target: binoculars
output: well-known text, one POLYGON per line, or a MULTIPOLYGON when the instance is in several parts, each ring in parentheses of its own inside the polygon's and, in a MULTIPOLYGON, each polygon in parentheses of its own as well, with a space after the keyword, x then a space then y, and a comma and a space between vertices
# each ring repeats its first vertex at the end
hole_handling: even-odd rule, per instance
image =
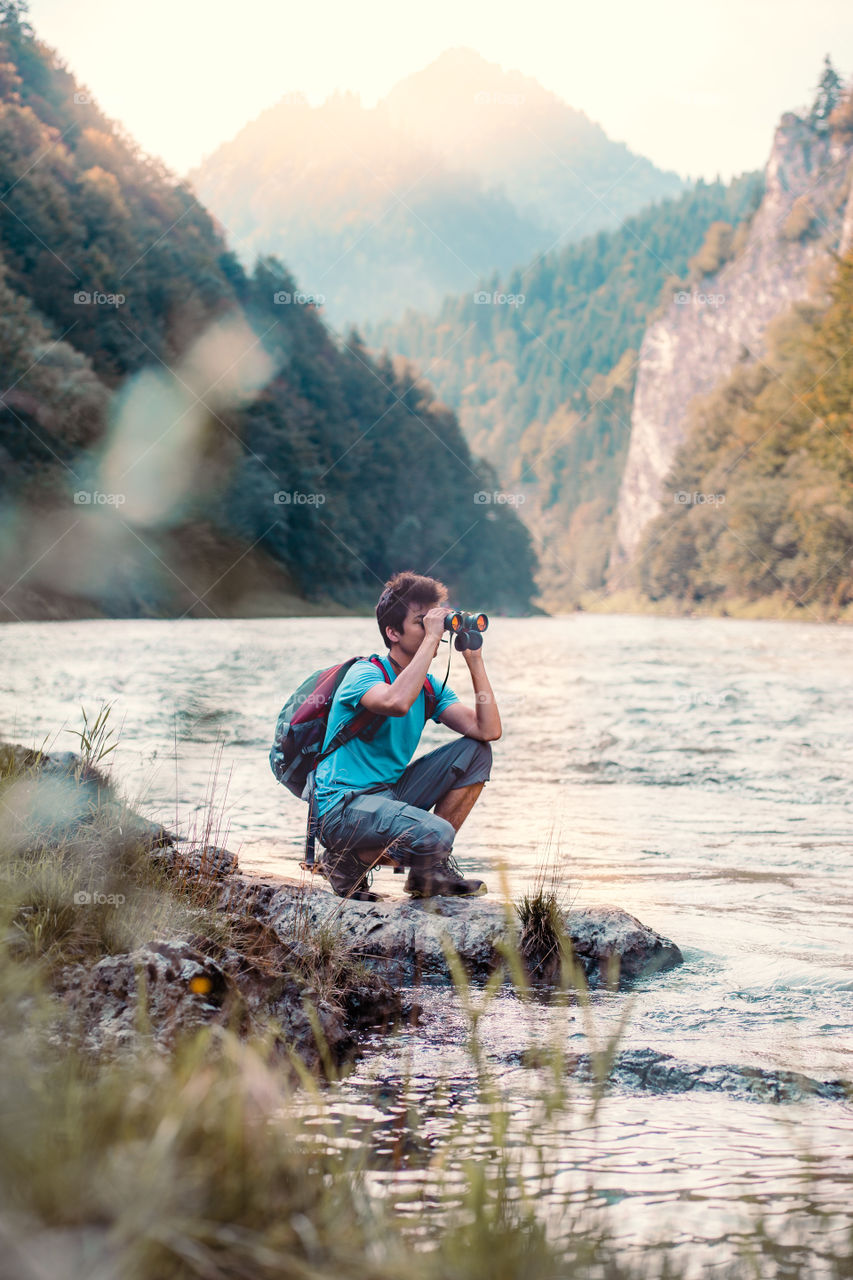
POLYGON ((475 650, 481 648, 483 643, 482 634, 487 630, 489 623, 487 615, 483 613, 472 614, 455 611, 445 615, 444 624, 444 629, 451 632, 455 637, 455 647, 459 650, 475 650))

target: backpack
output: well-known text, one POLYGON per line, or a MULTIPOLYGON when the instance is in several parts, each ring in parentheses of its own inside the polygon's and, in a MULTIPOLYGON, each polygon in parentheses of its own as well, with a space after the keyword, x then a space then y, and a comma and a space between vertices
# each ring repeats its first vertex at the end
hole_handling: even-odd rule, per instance
MULTIPOLYGON (((295 795, 301 798, 309 775, 319 763, 340 746, 356 737, 370 742, 387 717, 361 708, 337 732, 327 748, 323 751, 330 710, 336 693, 345 676, 354 663, 365 659, 356 656, 330 668, 316 671, 309 676, 289 698, 279 714, 269 758, 274 776, 295 795)), ((427 721, 434 714, 437 701, 431 682, 427 676, 423 684, 427 721)), ((368 660, 379 668, 386 683, 392 682, 378 657, 372 656, 368 660)))
MULTIPOLYGON (((301 799, 309 775, 328 755, 356 737, 368 743, 387 717, 362 707, 347 723, 343 724, 324 751, 323 746, 329 722, 329 713, 338 688, 353 662, 362 662, 363 658, 355 657, 311 674, 287 700, 280 711, 269 756, 270 767, 280 783, 301 799)), ((318 818, 311 793, 305 838, 305 860, 301 865, 307 870, 314 869, 314 846, 318 818)), ((437 699, 428 676, 424 681, 424 697, 427 719, 434 716, 437 699)), ((387 685, 392 682, 379 658, 371 657, 367 660, 378 667, 387 685)))

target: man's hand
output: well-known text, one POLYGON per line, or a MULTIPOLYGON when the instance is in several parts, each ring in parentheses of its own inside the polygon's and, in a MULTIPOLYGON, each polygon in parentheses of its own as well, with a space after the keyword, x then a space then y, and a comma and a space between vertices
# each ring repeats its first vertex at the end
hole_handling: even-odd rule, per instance
POLYGON ((445 606, 438 606, 429 610, 424 616, 423 621, 425 633, 435 639, 441 640, 444 630, 444 620, 447 612, 445 606))
POLYGON ((396 716, 406 715, 421 691, 430 665, 438 650, 443 631, 445 608, 435 606, 423 615, 423 638, 416 653, 408 664, 396 677, 390 685, 378 682, 366 691, 359 704, 370 711, 385 715, 396 716))

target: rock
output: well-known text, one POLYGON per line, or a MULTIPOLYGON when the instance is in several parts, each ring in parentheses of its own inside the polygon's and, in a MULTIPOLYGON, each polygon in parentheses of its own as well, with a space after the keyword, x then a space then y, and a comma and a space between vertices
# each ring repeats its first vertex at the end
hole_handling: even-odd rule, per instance
POLYGON ((165 838, 163 843, 152 850, 152 861, 174 874, 180 879, 204 880, 209 882, 222 880, 227 876, 235 873, 238 868, 237 856, 226 849, 211 845, 189 846, 177 850, 173 842, 174 838, 160 828, 165 838))
POLYGON ((303 996, 308 995, 321 1013, 326 1007, 334 1017, 320 1019, 325 1039, 338 1061, 351 1049, 354 1029, 387 1027, 405 1015, 399 994, 379 975, 354 964, 344 945, 336 946, 326 966, 315 939, 308 933, 295 942, 283 939, 267 921, 244 911, 228 913, 229 936, 233 944, 230 948, 205 937, 190 938, 190 943, 217 961, 238 988, 252 1014, 269 1015, 293 1025, 295 1008, 298 1025, 307 1029, 311 1049, 316 1052, 315 1037, 304 1012, 303 996), (331 992, 325 1002, 312 987, 317 983, 331 992), (328 983, 329 970, 333 971, 334 981, 328 983), (334 1019, 341 1025, 331 1026, 334 1019))
MULTIPOLYGON (((4 832, 7 848, 23 852, 53 835, 64 857, 77 835, 88 875, 99 858, 104 871, 120 871, 130 887, 151 862, 185 884, 202 886, 196 921, 214 910, 226 916, 212 933, 153 940, 131 952, 64 967, 56 979, 56 990, 79 1016, 82 1044, 95 1053, 136 1046, 144 1036, 164 1052, 172 1048, 180 1032, 204 1023, 228 1024, 242 1034, 266 1028, 284 1056, 295 1053, 311 1066, 341 1061, 356 1045, 358 1031, 416 1018, 418 1009, 404 1007, 399 988, 425 980, 450 981, 454 952, 471 979, 483 982, 503 962, 508 940, 525 942, 525 962, 532 981, 558 978, 553 937, 540 927, 553 913, 546 900, 536 933, 524 937, 513 905, 484 899, 399 899, 367 903, 345 900, 318 886, 239 874, 236 856, 215 844, 184 842, 164 827, 132 812, 97 773, 87 774, 80 757, 68 752, 45 758, 22 747, 0 744, 0 766, 19 789, 20 829, 4 832)), ((679 948, 628 914, 610 906, 571 912, 564 921, 575 954, 591 987, 615 979, 626 981, 682 963, 679 948)), ((89 888, 73 895, 91 901, 89 888)), ((169 891, 154 879, 154 891, 169 891)))
POLYGON ((71 751, 58 751, 46 753, 26 747, 21 744, 1 742, 0 747, 0 774, 5 776, 20 774, 28 771, 55 776, 72 776, 85 782, 87 769, 90 776, 97 776, 105 786, 107 780, 91 766, 86 766, 81 756, 71 751))
POLYGON ((136 1047, 141 1034, 149 1034, 159 1050, 171 1049, 179 1032, 208 1022, 225 1022, 235 989, 223 970, 212 960, 184 942, 155 940, 129 953, 105 957, 89 969, 81 964, 64 968, 56 987, 73 1010, 80 1014, 84 1048, 98 1053, 136 1047), (146 997, 146 1009, 140 1009, 140 994, 143 984, 146 997))
MULTIPOLYGON (((517 937, 519 926, 514 909, 498 902, 473 899, 388 900, 372 903, 344 900, 326 890, 293 882, 255 881, 236 876, 225 885, 220 905, 242 903, 242 908, 267 920, 288 945, 298 945, 301 933, 321 927, 332 928, 341 944, 393 983, 413 984, 425 979, 450 980, 446 946, 456 951, 470 979, 485 980, 501 961, 501 946, 512 932, 517 937)), ((677 946, 625 912, 613 907, 597 907, 569 913, 566 924, 576 957, 590 986, 595 986, 615 978, 623 982, 679 965, 683 959, 677 946)))
POLYGON ((301 934, 322 925, 333 929, 340 944, 371 968, 380 972, 391 982, 411 984, 430 976, 450 978, 443 943, 445 939, 456 949, 471 977, 485 979, 498 962, 497 946, 507 927, 506 914, 497 904, 446 899, 368 903, 344 900, 326 890, 287 883, 269 886, 255 895, 252 910, 262 911, 278 934, 291 945, 298 945, 301 934))
MULTIPOLYGON (((790 1070, 776 1070, 725 1064, 705 1065, 680 1062, 671 1055, 646 1048, 623 1051, 617 1055, 609 1075, 611 1082, 627 1087, 632 1091, 643 1089, 657 1093, 700 1091, 722 1092, 737 1097, 776 1102, 799 1101, 813 1097, 842 1101, 850 1097, 850 1086, 841 1080, 819 1081, 790 1070)), ((592 1060, 584 1054, 575 1061, 580 1075, 591 1075, 592 1060)))
POLYGON ((675 943, 657 933, 623 910, 603 905, 570 912, 567 921, 567 930, 571 938, 575 958, 580 962, 591 985, 608 980, 609 966, 614 965, 614 979, 624 982, 665 971, 683 963, 683 956, 675 943))
POLYGON ((139 1048, 145 1038, 163 1053, 172 1050, 181 1033, 205 1024, 228 1025, 242 1035, 268 1027, 273 1033, 273 1047, 285 1060, 293 1052, 312 1069, 343 1061, 355 1048, 359 1028, 394 1023, 402 1013, 401 997, 375 974, 347 985, 327 996, 311 988, 293 967, 291 954, 272 930, 273 946, 255 947, 256 957, 201 937, 190 940, 155 940, 127 954, 106 957, 90 968, 83 965, 66 966, 59 977, 56 988, 79 1018, 82 1049, 100 1055, 139 1048))
MULTIPOLYGON (((96 818, 103 837, 111 827, 110 839, 115 847, 119 841, 126 847, 136 844, 146 851, 177 843, 182 839, 159 823, 150 821, 132 810, 122 801, 109 777, 96 766, 88 765, 78 752, 60 751, 44 754, 17 744, 0 742, 0 778, 11 778, 9 793, 16 801, 6 808, 15 812, 17 820, 12 824, 7 813, 4 824, 6 839, 19 848, 36 843, 48 844, 64 842, 74 838, 96 818)), ((236 857, 225 851, 216 851, 224 856, 226 870, 236 870, 236 857)))
MULTIPOLYGON (((137 814, 130 812, 124 827, 125 832, 135 838, 147 848, 154 850, 183 841, 184 837, 177 835, 161 824, 149 820, 137 814)), ((234 866, 236 867, 236 856, 229 854, 229 858, 233 859, 234 866)))

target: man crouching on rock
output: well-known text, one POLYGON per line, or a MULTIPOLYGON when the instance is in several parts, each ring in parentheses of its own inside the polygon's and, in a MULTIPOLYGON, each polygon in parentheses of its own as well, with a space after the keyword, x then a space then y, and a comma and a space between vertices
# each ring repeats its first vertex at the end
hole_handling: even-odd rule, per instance
POLYGON ((337 895, 373 902, 379 896, 369 891, 370 869, 380 862, 410 868, 404 889, 414 897, 482 895, 488 891, 482 880, 464 878, 451 856, 454 838, 490 776, 492 753, 489 743, 501 737, 501 721, 480 650, 461 650, 472 676, 474 707, 464 706, 450 688, 442 690, 428 669, 436 655, 444 629, 447 589, 440 581, 408 571, 396 575, 386 585, 375 610, 387 655, 379 658, 391 682, 386 684, 379 666, 367 658, 354 663, 339 686, 330 709, 324 747, 361 707, 386 717, 370 741, 355 737, 318 764, 313 781, 319 836, 325 850, 322 869, 337 895), (424 682, 427 676, 437 697, 433 718, 461 736, 410 763, 426 723, 424 682))

